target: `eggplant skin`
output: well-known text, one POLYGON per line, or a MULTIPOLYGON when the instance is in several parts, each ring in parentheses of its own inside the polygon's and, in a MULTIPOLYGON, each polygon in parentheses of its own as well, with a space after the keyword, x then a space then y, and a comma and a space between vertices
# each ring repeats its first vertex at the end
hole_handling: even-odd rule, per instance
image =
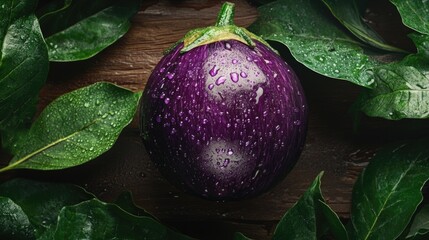
POLYGON ((145 88, 140 107, 140 129, 144 145, 151 159, 170 182, 202 197, 215 200, 225 200, 240 199, 255 196, 267 190, 286 176, 298 159, 304 145, 307 127, 307 107, 305 97, 299 80, 289 65, 268 47, 256 40, 254 49, 236 40, 227 40, 197 47, 185 53, 180 53, 183 43, 177 46, 160 60, 152 73, 145 88))

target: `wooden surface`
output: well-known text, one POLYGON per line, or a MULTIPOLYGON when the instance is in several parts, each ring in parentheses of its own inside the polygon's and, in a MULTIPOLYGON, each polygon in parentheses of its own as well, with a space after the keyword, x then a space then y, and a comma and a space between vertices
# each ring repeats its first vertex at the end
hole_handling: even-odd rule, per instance
MULTIPOLYGON (((330 206, 346 221, 349 215, 352 186, 362 169, 380 147, 392 142, 423 135, 429 133, 429 127, 418 121, 389 122, 377 119, 364 118, 358 131, 353 131, 353 122, 348 110, 361 89, 346 82, 324 78, 307 70, 297 63, 290 59, 288 61, 295 69, 301 79, 309 102, 310 116, 308 135, 304 151, 297 165, 287 177, 270 191, 256 198, 241 201, 227 202, 217 202, 205 200, 182 192, 171 185, 161 176, 151 162, 140 140, 136 120, 124 130, 119 139, 112 149, 95 160, 85 165, 62 171, 43 172, 25 171, 17 171, 1 175, 0 179, 18 176, 58 182, 62 181, 80 184, 104 200, 111 201, 121 192, 128 190, 132 192, 138 204, 170 226, 191 236, 203 239, 231 239, 234 232, 239 231, 254 239, 268 239, 273 233, 275 226, 285 211, 294 204, 320 171, 325 172, 322 182, 322 191, 330 206)), ((52 64, 49 79, 41 94, 40 109, 60 95, 75 89, 100 81, 113 82, 136 91, 142 90, 151 71, 161 57, 163 51, 191 29, 213 24, 221 1, 196 1, 172 1, 148 2, 133 19, 132 27, 127 35, 118 42, 91 60, 76 63, 52 64)), ((236 23, 245 27, 257 18, 256 8, 243 1, 236 1, 236 23)), ((6 164, 10 156, 1 152, 1 163, 6 164)))

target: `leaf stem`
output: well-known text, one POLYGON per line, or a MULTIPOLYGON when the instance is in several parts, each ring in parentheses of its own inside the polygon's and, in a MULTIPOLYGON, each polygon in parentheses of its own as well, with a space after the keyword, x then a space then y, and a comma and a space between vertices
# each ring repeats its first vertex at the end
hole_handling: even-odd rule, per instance
POLYGON ((235 3, 225 2, 222 6, 217 19, 216 26, 223 26, 234 25, 233 19, 234 19, 235 3))
POLYGON ((72 137, 79 132, 74 132, 74 133, 63 138, 61 138, 41 148, 36 150, 20 159, 5 167, 0 169, 0 173, 10 170, 21 164, 29 159, 34 156, 62 142, 72 137))

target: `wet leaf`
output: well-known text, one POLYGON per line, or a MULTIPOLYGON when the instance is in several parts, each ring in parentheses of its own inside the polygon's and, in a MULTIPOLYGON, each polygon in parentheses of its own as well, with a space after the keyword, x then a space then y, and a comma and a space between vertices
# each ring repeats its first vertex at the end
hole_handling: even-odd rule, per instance
POLYGON ((32 126, 27 135, 18 143, 19 149, 9 165, 0 170, 0 172, 12 169, 22 168, 44 170, 62 169, 82 164, 93 159, 108 150, 116 140, 122 130, 133 118, 141 95, 108 83, 101 82, 73 91, 62 96, 46 107, 32 126))
MULTIPOLYGON (((68 184, 50 183, 39 182, 17 178, 1 184, 0 187, 0 196, 9 198, 10 199, 19 206, 19 207, 27 217, 31 223, 36 237, 40 236, 54 224, 56 223, 58 214, 64 206, 77 204, 96 197, 77 186, 68 184)), ((23 226, 24 222, 16 224, 18 226, 23 226)), ((0 224, 0 230, 4 225, 0 224)), ((2 211, 6 213, 7 211, 2 211)))
POLYGON ((59 215, 57 224, 53 235, 55 239, 141 239, 141 238, 154 240, 183 239, 191 239, 191 238, 175 232, 151 218, 132 215, 124 211, 116 205, 101 202, 98 200, 94 199, 72 206, 64 207, 59 215))
POLYGON ((250 26, 249 30, 261 36, 266 40, 278 42, 283 44, 288 47, 295 59, 313 71, 332 78, 346 80, 365 87, 371 87, 373 83, 372 68, 380 64, 374 57, 376 54, 371 52, 365 45, 351 36, 336 24, 321 1, 317 0, 281 0, 263 6, 258 9, 260 15, 257 21, 250 26))
POLYGON ((370 116, 396 120, 404 118, 413 118, 420 119, 429 117, 429 57, 427 57, 429 45, 429 36, 415 34, 411 36, 415 43, 418 49, 418 54, 413 54, 408 56, 400 62, 387 64, 374 68, 375 85, 374 89, 365 91, 359 100, 358 104, 363 112, 370 116))
POLYGON ((429 34, 429 2, 426 0, 390 0, 397 8, 401 16, 403 23, 407 26, 421 33, 425 34, 429 34))
POLYGON ((19 206, 10 199, 9 198, 0 196, 0 239, 17 240, 26 240, 35 238, 33 226, 31 224, 29 219, 20 206, 19 206))
POLYGON ((0 3, 0 43, 1 47, 0 58, 0 131, 11 130, 27 125, 33 117, 36 107, 39 92, 47 77, 48 69, 48 56, 46 46, 43 39, 37 19, 33 12, 36 6, 37 2, 28 0, 20 1, 5 0, 0 3))
POLYGON ((408 233, 406 237, 406 239, 419 239, 419 237, 423 237, 424 236, 428 237, 429 235, 429 205, 427 204, 426 204, 418 211, 414 218, 412 222, 408 233))
POLYGON ((46 41, 48 48, 50 61, 60 61, 62 62, 84 60, 93 56, 112 44, 124 35, 128 30, 130 26, 130 19, 138 10, 140 6, 140 0, 110 1, 89 1, 80 0, 68 1, 53 1, 45 7, 50 10, 43 10, 48 13, 41 17, 42 29, 46 37, 46 41))
POLYGON ((274 233, 273 240, 289 238, 292 239, 317 239, 316 210, 316 205, 318 200, 322 199, 320 188, 320 181, 321 175, 319 175, 314 181, 309 188, 294 206, 286 212, 286 213, 282 218, 276 228, 274 233))
POLYGON ((371 45, 372 46, 383 50, 395 52, 404 52, 404 51, 395 47, 389 45, 373 30, 362 20, 361 12, 359 8, 359 0, 350 0, 346 1, 342 0, 322 0, 328 7, 334 16, 352 33, 361 40, 371 45))
POLYGON ((425 139, 396 146, 386 148, 378 153, 370 162, 360 175, 353 189, 351 216, 352 227, 351 238, 358 240, 363 239, 367 240, 374 239, 396 239, 406 228, 418 206, 421 202, 423 198, 421 191, 425 183, 429 178, 429 155, 428 140, 425 139))

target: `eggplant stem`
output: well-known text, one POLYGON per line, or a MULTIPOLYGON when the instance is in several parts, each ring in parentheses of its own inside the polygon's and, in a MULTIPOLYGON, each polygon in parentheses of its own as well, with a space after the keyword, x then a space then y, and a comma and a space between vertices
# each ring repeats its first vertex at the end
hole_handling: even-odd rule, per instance
POLYGON ((222 5, 222 6, 217 19, 216 26, 223 26, 234 25, 234 17, 235 5, 234 3, 226 2, 222 5))

